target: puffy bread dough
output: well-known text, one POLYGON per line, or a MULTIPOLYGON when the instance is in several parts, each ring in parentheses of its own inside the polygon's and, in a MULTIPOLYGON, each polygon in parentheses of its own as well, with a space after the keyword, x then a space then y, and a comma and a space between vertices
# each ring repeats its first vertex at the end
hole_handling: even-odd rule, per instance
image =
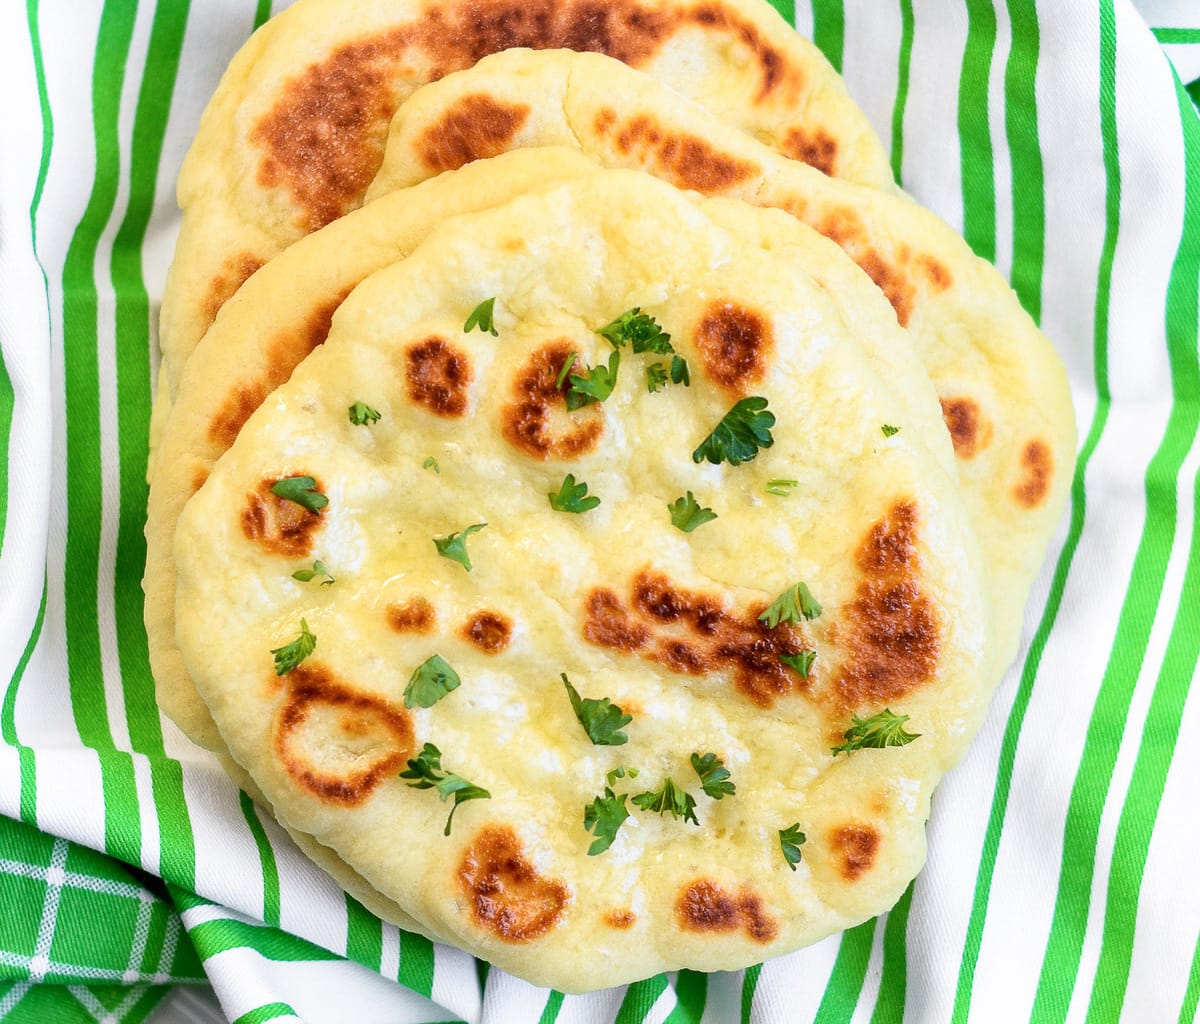
POLYGON ((231 752, 287 823, 331 849, 375 890, 436 934, 534 982, 572 990, 603 987, 672 968, 735 969, 797 947, 891 906, 921 865, 930 790, 968 743, 985 705, 991 640, 980 560, 954 483, 911 430, 882 436, 900 409, 827 294, 788 258, 813 237, 778 212, 740 208, 747 235, 643 174, 610 172, 520 197, 499 208, 448 222, 406 259, 369 277, 337 311, 329 338, 261 405, 185 509, 176 534, 178 638, 185 661, 231 752), (625 351, 612 397, 568 414, 552 381, 570 349, 594 366, 610 351, 593 330, 634 305, 656 315, 692 368, 692 384, 647 393, 643 356, 625 351), (699 826, 635 809, 609 851, 589 858, 583 811, 616 765, 638 766, 639 778, 614 783, 620 793, 655 788, 668 776, 696 795, 699 826), (742 466, 695 464, 689 454, 741 395, 763 395, 778 416, 773 445, 742 466), (424 742, 441 748, 444 767, 489 790, 492 798, 464 803, 444 837, 448 805, 396 776, 424 742), (911 716, 914 743, 834 758, 829 751, 854 714, 887 707, 911 716), (558 679, 565 671, 586 697, 608 696, 634 715, 624 747, 591 747, 558 679), (403 692, 411 670, 437 652, 458 670, 462 685, 428 709, 404 709, 403 692), (778 594, 803 579, 825 608, 813 622, 768 631, 755 616, 778 594), (330 505, 305 517, 265 497, 264 483, 294 473, 314 476, 330 505), (718 802, 701 795, 687 756, 711 751, 725 759, 738 792, 718 802), (553 511, 546 497, 571 471, 603 502, 582 516, 553 511), (672 527, 666 505, 689 489, 720 517, 689 534, 672 527), (311 657, 277 678, 270 651, 293 639, 303 618, 318 639, 311 657), (468 543, 473 570, 438 555, 432 539, 486 521, 468 543), (808 837, 796 872, 782 859, 777 832, 796 822, 808 837), (809 682, 779 664, 777 654, 809 645, 818 655, 809 682), (472 308, 495 295, 497 336, 462 328, 472 308), (337 579, 327 588, 291 577, 317 557, 337 579), (359 427, 346 414, 354 400, 375 406, 381 420, 359 427), (799 481, 786 500, 765 493, 770 479, 799 481), (712 341, 739 337, 735 353, 712 341), (278 554, 283 535, 302 544, 278 554))
POLYGON ((160 338, 172 398, 185 362, 222 304, 248 276, 294 240, 357 207, 379 163, 388 122, 397 105, 418 86, 498 50, 518 46, 602 50, 640 68, 700 102, 714 114, 794 156, 815 162, 832 173, 880 187, 894 187, 884 148, 823 55, 760 0, 561 0, 299 0, 259 29, 233 59, 204 114, 177 183, 183 222, 163 301, 160 338))
POLYGON ((1039 331, 1000 272, 976 256, 956 232, 909 197, 831 178, 753 141, 653 79, 602 55, 592 53, 507 51, 418 90, 400 108, 392 122, 384 161, 368 197, 406 186, 469 160, 524 146, 573 145, 606 166, 642 169, 683 188, 785 210, 839 244, 885 292, 909 332, 941 400, 942 414, 954 440, 965 501, 981 543, 992 583, 998 638, 997 680, 1017 651, 1027 594, 1066 504, 1074 463, 1076 440, 1074 414, 1065 369, 1048 339, 1039 331), (520 127, 503 139, 493 130, 500 110, 520 127))

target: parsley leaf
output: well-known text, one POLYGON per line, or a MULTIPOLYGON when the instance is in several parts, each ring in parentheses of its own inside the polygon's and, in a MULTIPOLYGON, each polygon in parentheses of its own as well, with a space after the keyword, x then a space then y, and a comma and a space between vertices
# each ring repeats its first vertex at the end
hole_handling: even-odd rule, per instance
POLYGON ((318 513, 330 502, 325 495, 316 490, 316 480, 309 475, 280 478, 271 488, 271 492, 277 496, 300 505, 310 512, 318 513))
POLYGON ((804 582, 800 582, 786 590, 762 613, 758 617, 760 621, 764 621, 770 629, 776 628, 780 622, 798 624, 802 618, 809 620, 816 618, 821 614, 822 608, 813 596, 804 582))
POLYGON ((690 757, 691 763, 699 778, 704 792, 712 799, 721 800, 725 795, 735 795, 735 784, 730 781, 730 773, 724 766, 722 759, 710 752, 701 756, 693 752, 690 757))
POLYGON ((834 756, 841 752, 850 753, 857 750, 872 748, 876 749, 892 746, 903 746, 918 738, 920 734, 910 734, 902 727, 910 718, 906 715, 896 715, 887 708, 877 714, 866 719, 853 715, 853 725, 842 734, 846 742, 831 749, 834 756))
POLYGON ((639 772, 637 768, 621 766, 618 766, 607 773, 606 779, 609 786, 614 785, 616 780, 627 776, 632 779, 638 776, 639 772))
POLYGON ((429 708, 460 685, 460 678, 453 668, 441 657, 435 654, 422 663, 411 675, 404 692, 404 702, 407 709, 418 705, 423 708, 429 708))
POLYGON ((568 355, 563 364, 555 380, 555 388, 560 389, 563 385, 568 373, 579 357, 579 352, 572 351, 568 355))
POLYGON ((881 428, 881 432, 885 438, 891 437, 899 432, 900 428, 889 424, 884 424, 881 428))
POLYGON ((791 870, 796 871, 796 865, 801 859, 800 846, 806 842, 806 835, 799 830, 799 822, 778 831, 780 846, 783 855, 791 870))
POLYGON ((768 493, 778 496, 789 497, 791 490, 798 486, 799 481, 792 479, 773 479, 769 481, 766 489, 768 493))
POLYGON ((432 469, 436 475, 440 475, 440 467, 436 459, 432 456, 428 456, 423 463, 423 469, 432 469))
POLYGON ((606 400, 611 394, 615 386, 620 359, 620 353, 614 350, 606 366, 602 364, 592 368, 582 375, 573 372, 569 374, 570 388, 566 397, 568 410, 575 410, 587 405, 606 400))
POLYGON ((649 393, 654 393, 662 389, 666 385, 668 378, 668 371, 666 365, 662 363, 657 362, 646 365, 646 371, 647 389, 649 393))
POLYGON ((494 336, 498 336, 498 332, 493 323, 495 297, 491 297, 477 305, 471 313, 466 321, 463 329, 464 333, 468 333, 474 328, 478 327, 480 331, 488 333, 494 336))
POLYGON ((687 362, 681 355, 673 355, 670 367, 670 378, 673 383, 685 386, 690 386, 690 374, 687 362))
POLYGON ((446 822, 444 835, 450 836, 452 819, 460 804, 469 800, 492 797, 490 792, 453 773, 443 772, 441 768, 441 752, 434 744, 426 742, 417 758, 407 760, 407 769, 400 773, 400 778, 418 780, 407 785, 420 789, 436 788, 443 802, 453 795, 454 803, 446 822))
POLYGON ((472 566, 466 547, 467 540, 470 535, 483 529, 488 524, 484 523, 478 523, 467 527, 457 533, 453 533, 446 537, 433 539, 438 554, 457 562, 470 573, 472 566))
POLYGON ((622 314, 612 322, 595 332, 611 343, 615 349, 620 349, 629 343, 634 353, 652 352, 659 354, 668 354, 674 351, 670 341, 670 335, 662 331, 661 327, 652 316, 642 313, 639 307, 635 307, 622 314))
POLYGON ((676 818, 682 818, 698 826, 699 822, 694 812, 695 800, 690 794, 679 788, 668 776, 660 790, 643 792, 632 797, 633 803, 640 808, 662 814, 669 812, 676 818))
POLYGON ((378 422, 382 415, 377 410, 360 401, 356 401, 347 409, 350 422, 355 425, 363 425, 378 422))
POLYGON ((739 400, 721 420, 709 435, 692 453, 693 462, 699 463, 705 460, 716 465, 724 461, 734 466, 753 460, 761 449, 770 448, 775 443, 769 429, 777 422, 774 414, 766 410, 767 398, 753 396, 739 400))
POLYGON ((681 497, 667 506, 670 514, 672 524, 683 532, 689 533, 708 522, 715 520, 719 516, 709 508, 701 507, 695 498, 693 492, 688 490, 685 497, 681 497))
POLYGON ((275 672, 277 676, 282 676, 292 671, 306 658, 312 653, 316 645, 316 636, 310 632, 305 619, 301 618, 300 622, 301 632, 297 639, 277 649, 272 649, 271 653, 274 657, 275 672))
POLYGON ((296 571, 292 574, 293 578, 301 582, 308 582, 318 576, 325 576, 326 578, 321 581, 321 586, 328 586, 335 582, 334 577, 329 573, 328 569, 322 561, 315 560, 311 569, 304 569, 296 571))
POLYGON ((817 653, 815 650, 804 650, 796 654, 779 654, 780 662, 797 671, 803 678, 808 679, 817 653))
POLYGON ((583 482, 577 483, 573 474, 567 473, 558 493, 548 492, 549 503, 554 510, 559 511, 579 514, 595 508, 602 502, 597 496, 587 496, 588 485, 583 482))
POLYGON ((627 794, 616 796, 610 787, 606 787, 603 796, 598 796, 584 808, 584 830, 594 833, 597 838, 593 841, 588 850, 588 856, 600 854, 609 848, 616 837, 617 833, 629 814, 626 804, 627 794))
POLYGON ((566 688, 575 714, 581 725, 594 745, 621 745, 627 742, 628 737, 621 729, 632 721, 632 716, 625 713, 623 709, 606 698, 597 699, 582 698, 564 673, 559 673, 566 688))

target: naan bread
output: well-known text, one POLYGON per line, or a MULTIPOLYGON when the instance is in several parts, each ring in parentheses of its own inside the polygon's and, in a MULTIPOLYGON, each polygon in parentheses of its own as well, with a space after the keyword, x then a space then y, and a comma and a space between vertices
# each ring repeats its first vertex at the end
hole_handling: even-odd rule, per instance
POLYGON ((922 864, 930 790, 968 743, 985 705, 991 638, 976 546, 953 480, 903 420, 902 408, 828 294, 800 268, 814 235, 779 213, 713 200, 700 204, 639 173, 609 172, 530 193, 492 210, 447 221, 408 258, 369 276, 337 310, 329 336, 254 413, 182 513, 175 540, 179 648, 233 755, 286 823, 328 847, 377 892, 436 934, 534 982, 573 991, 608 986, 676 967, 735 969, 784 952, 890 907, 922 864), (556 376, 572 350, 583 369, 605 362, 611 349, 594 331, 633 306, 655 315, 691 368, 691 385, 647 391, 644 356, 624 348, 612 397, 569 413, 556 376), (634 807, 609 849, 590 857, 583 809, 609 785, 627 796, 660 788, 669 777, 696 798, 696 824, 634 807), (696 463, 690 454, 738 400, 761 395, 777 416, 772 445, 740 465, 696 463), (905 746, 832 756, 852 717, 887 708, 908 715, 918 738, 905 746), (427 742, 442 750, 442 767, 491 792, 455 809, 398 776, 427 742), (632 714, 624 746, 593 746, 573 713, 560 673, 587 698, 608 697, 632 714), (409 674, 436 653, 456 669, 462 684, 428 707, 404 706, 409 674), (823 606, 817 617, 769 629, 757 615, 801 580, 823 606), (309 474, 329 505, 309 513, 269 494, 272 481, 309 474), (689 754, 721 757, 738 790, 718 801, 703 794, 689 754), (547 498, 572 472, 602 503, 578 515, 554 510, 547 498), (686 534, 672 525, 667 505, 690 490, 719 517, 686 534), (272 653, 297 637, 303 621, 316 647, 290 671, 277 676, 272 653), (434 540, 485 522, 467 541, 471 568, 439 555, 434 540), (495 335, 463 328, 479 302, 495 297, 495 335), (780 832, 795 824, 807 836, 794 872, 781 851, 780 832), (807 648, 818 652, 807 679, 779 659, 807 648), (374 407, 380 419, 355 425, 347 410, 357 401, 374 407), (318 558, 334 583, 292 577, 318 558), (767 493, 770 480, 796 479, 788 498, 767 493), (639 769, 638 777, 607 778, 618 766, 639 769))
POLYGON ((1036 327, 1005 280, 941 220, 908 197, 833 179, 751 140, 651 78, 597 53, 508 51, 420 89, 401 106, 391 125, 384 163, 367 196, 380 195, 480 157, 524 146, 573 145, 606 166, 643 169, 682 188, 785 210, 839 244, 884 291, 910 335, 938 393, 958 460, 964 497, 989 568, 997 619, 999 673, 1016 654, 1027 594, 1064 509, 1073 469, 1076 438, 1073 410, 1064 367, 1047 338, 1036 327), (495 131, 496 116, 481 111, 505 111, 513 130, 503 137, 495 131))
POLYGON ((357 207, 380 162, 389 119, 398 104, 417 87, 510 46, 598 50, 640 68, 700 102, 713 113, 783 151, 833 174, 881 187, 894 187, 884 149, 824 57, 760 0, 413 0, 299 0, 256 32, 231 63, 203 117, 177 183, 183 223, 164 297, 160 336, 172 396, 188 356, 224 302, 248 276, 293 241, 357 207))

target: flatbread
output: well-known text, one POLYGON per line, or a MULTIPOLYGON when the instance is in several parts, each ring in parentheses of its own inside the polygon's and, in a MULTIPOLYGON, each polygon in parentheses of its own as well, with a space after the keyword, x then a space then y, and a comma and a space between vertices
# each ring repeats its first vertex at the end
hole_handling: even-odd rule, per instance
POLYGON ((882 187, 893 187, 885 151, 826 59, 760 0, 384 0, 300 0, 261 27, 233 59, 204 115, 177 182, 183 222, 163 301, 160 340, 172 397, 185 361, 223 304, 248 276, 293 241, 357 207, 379 164, 388 122, 397 105, 419 85, 471 64, 488 53, 515 46, 600 50, 640 68, 705 105, 707 109, 785 152, 835 174, 882 187))
POLYGON ((671 968, 737 969, 852 925, 892 905, 921 865, 931 787, 967 744, 984 710, 991 638, 977 550, 954 482, 912 430, 882 431, 904 414, 829 296, 792 257, 821 242, 785 215, 715 200, 697 203, 643 174, 612 171, 530 193, 494 209, 448 221, 405 259, 368 277, 338 309, 329 336, 255 412, 184 510, 176 534, 178 637, 185 661, 229 748, 284 821, 328 847, 375 890, 435 933, 531 981, 571 991, 609 986, 671 968), (568 413, 556 377, 571 350, 585 369, 609 358, 596 329, 633 307, 654 315, 691 368, 691 384, 647 391, 644 355, 624 349, 611 397, 568 413), (630 797, 670 779, 695 796, 698 825, 635 807, 608 850, 589 857, 583 808, 608 785, 630 797), (691 453, 738 400, 762 396, 777 415, 772 444, 740 464, 696 462, 691 453), (441 749, 444 766, 492 795, 450 807, 397 775, 427 742, 441 749), (887 708, 908 715, 918 738, 904 746, 832 755, 852 717, 887 708), (624 746, 593 746, 581 728, 559 675, 566 673, 586 698, 608 697, 632 714, 624 746), (456 668, 462 684, 428 707, 404 706, 409 673, 436 653, 456 668), (817 617, 769 628, 758 614, 802 580, 823 607, 817 617), (274 479, 308 474, 329 505, 303 514, 268 492, 274 479), (701 793, 689 754, 720 756, 738 790, 719 801, 701 793), (579 515, 553 509, 547 498, 571 472, 602 502, 579 515), (690 533, 673 526, 667 505, 688 491, 719 516, 690 533), (280 676, 272 656, 304 628, 317 637, 311 654, 280 676), (469 566, 440 555, 433 540, 484 522, 469 538, 469 566), (463 330, 474 309, 492 296, 495 333, 463 330), (784 857, 780 832, 794 825, 807 836, 795 866, 784 857), (292 577, 319 557, 335 580, 328 586, 292 577), (347 410, 361 400, 379 412, 378 421, 355 424, 347 410), (808 678, 779 659, 815 649, 808 678), (798 480, 787 498, 767 492, 774 478, 798 480), (638 778, 605 778, 618 766, 639 769, 638 778))
POLYGON ((1036 327, 1001 274, 973 253, 956 231, 908 197, 831 178, 751 140, 651 78, 597 53, 513 51, 486 57, 476 65, 420 89, 401 106, 390 129, 384 163, 367 197, 408 185, 475 158, 523 146, 572 145, 606 166, 643 169, 680 187, 787 211, 839 244, 884 291, 910 335, 936 389, 957 456, 964 497, 988 564, 997 618, 998 674, 1012 661, 1018 647, 1026 599, 1068 497, 1076 444, 1074 415, 1065 370, 1050 342, 1036 327), (519 129, 501 140, 473 112, 483 109, 508 110, 519 129))

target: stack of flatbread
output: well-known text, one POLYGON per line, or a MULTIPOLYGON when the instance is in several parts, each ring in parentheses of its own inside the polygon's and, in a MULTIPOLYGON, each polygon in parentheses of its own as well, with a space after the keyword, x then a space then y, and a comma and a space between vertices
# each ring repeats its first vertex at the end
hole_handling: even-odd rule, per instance
POLYGON ((300 0, 257 32, 232 62, 205 114, 178 183, 184 219, 161 313, 162 374, 154 419, 145 590, 150 651, 162 710, 273 812, 308 854, 376 914, 541 984, 580 992, 674 969, 735 969, 781 954, 888 909, 921 867, 931 790, 964 751, 1018 642, 1024 599, 1065 501, 1076 437, 1063 367, 1000 275, 892 182, 881 144, 822 56, 760 0, 300 0))

